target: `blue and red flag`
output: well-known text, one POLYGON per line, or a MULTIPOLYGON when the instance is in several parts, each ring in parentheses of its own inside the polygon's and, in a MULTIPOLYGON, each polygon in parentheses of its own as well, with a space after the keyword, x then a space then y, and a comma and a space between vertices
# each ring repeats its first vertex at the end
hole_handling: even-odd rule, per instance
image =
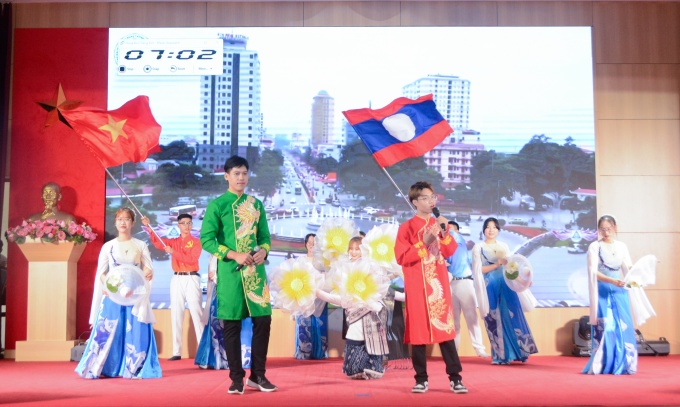
POLYGON ((453 129, 437 110, 431 93, 414 100, 404 97, 398 98, 385 107, 375 110, 367 108, 344 111, 344 115, 372 154, 374 158, 381 167, 391 166, 402 160, 421 156, 430 151, 452 133, 453 129))

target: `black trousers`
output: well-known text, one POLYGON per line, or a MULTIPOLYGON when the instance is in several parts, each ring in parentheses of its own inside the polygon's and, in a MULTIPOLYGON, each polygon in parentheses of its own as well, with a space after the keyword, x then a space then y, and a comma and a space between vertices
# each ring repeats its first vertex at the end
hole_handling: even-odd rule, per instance
MULTIPOLYGON (((252 317, 253 327, 253 332, 251 354, 251 378, 264 377, 266 369, 266 361, 272 320, 271 316, 261 316, 259 317, 252 317)), ((240 338, 241 334, 242 324, 242 320, 223 320, 224 326, 224 345, 230 372, 229 376, 231 380, 236 382, 243 381, 245 376, 245 372, 243 368, 241 350, 241 342, 240 338)))
MULTIPOLYGON (((458 380, 462 380, 460 373, 462 369, 461 363, 456 349, 454 340, 439 343, 441 353, 445 363, 446 371, 450 381, 458 380)), ((412 362, 416 373, 414 377, 417 383, 428 381, 426 354, 426 345, 412 345, 412 362)))

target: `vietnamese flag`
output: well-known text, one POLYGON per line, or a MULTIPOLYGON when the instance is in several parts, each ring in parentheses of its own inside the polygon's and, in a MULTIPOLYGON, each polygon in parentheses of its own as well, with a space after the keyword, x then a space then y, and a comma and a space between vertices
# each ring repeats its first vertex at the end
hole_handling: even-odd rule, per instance
POLYGON ((94 155, 98 157, 105 168, 122 164, 126 162, 144 162, 150 153, 159 151, 159 142, 161 127, 153 117, 147 96, 138 96, 115 110, 107 111, 99 109, 81 108, 60 111, 61 115, 65 118, 69 125, 78 135, 94 155))
POLYGON ((414 100, 404 97, 398 98, 385 107, 375 110, 367 108, 344 111, 344 115, 372 154, 374 158, 381 167, 391 166, 402 160, 421 156, 430 151, 454 131, 448 123, 437 110, 431 93, 414 100))

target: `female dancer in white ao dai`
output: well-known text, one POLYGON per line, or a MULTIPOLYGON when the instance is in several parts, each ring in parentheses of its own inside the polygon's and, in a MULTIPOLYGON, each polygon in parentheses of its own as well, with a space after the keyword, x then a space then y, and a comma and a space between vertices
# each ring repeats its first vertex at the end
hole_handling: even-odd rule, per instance
POLYGON ((634 374, 637 369, 637 346, 629 298, 623 278, 633 264, 627 247, 624 243, 614 239, 617 232, 616 221, 611 215, 603 215, 598 222, 598 232, 602 238, 590 244, 588 252, 588 265, 590 300, 590 320, 592 335, 592 350, 590 358, 582 373, 595 374, 634 374))
POLYGON ((483 228, 485 240, 476 244, 473 248, 472 263, 479 305, 480 313, 484 320, 492 350, 492 364, 508 364, 513 361, 525 362, 531 354, 538 352, 533 336, 525 318, 520 296, 507 285, 503 276, 504 267, 508 262, 506 258, 510 253, 508 247, 505 243, 495 240, 500 231, 498 220, 494 218, 489 218, 484 221, 483 228))
POLYGON ((126 264, 133 265, 142 269, 147 280, 151 280, 153 273, 149 250, 145 243, 130 236, 135 216, 134 212, 128 208, 121 208, 116 213, 116 225, 118 236, 104 244, 100 252, 94 290, 90 319, 92 330, 82 358, 75 370, 79 376, 89 379, 95 379, 101 376, 137 379, 148 378, 160 378, 162 374, 152 325, 155 321, 149 302, 150 291, 135 305, 125 306, 116 303, 104 294, 104 282, 109 271, 115 267, 126 264))

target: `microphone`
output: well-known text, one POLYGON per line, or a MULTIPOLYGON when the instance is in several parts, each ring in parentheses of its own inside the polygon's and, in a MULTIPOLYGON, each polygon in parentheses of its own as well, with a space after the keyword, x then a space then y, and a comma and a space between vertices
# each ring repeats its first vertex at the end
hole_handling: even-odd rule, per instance
MULTIPOLYGON (((441 215, 439 210, 437 207, 433 207, 432 210, 433 215, 437 218, 441 215)), ((446 232, 446 224, 444 223, 440 223, 440 226, 443 232, 446 232)))
MULTIPOLYGON (((261 248, 259 246, 255 246, 250 252, 249 254, 252 256, 253 255, 260 251, 261 248)), ((240 264, 236 266, 236 271, 241 271, 242 268, 245 267, 245 264, 240 264)))

